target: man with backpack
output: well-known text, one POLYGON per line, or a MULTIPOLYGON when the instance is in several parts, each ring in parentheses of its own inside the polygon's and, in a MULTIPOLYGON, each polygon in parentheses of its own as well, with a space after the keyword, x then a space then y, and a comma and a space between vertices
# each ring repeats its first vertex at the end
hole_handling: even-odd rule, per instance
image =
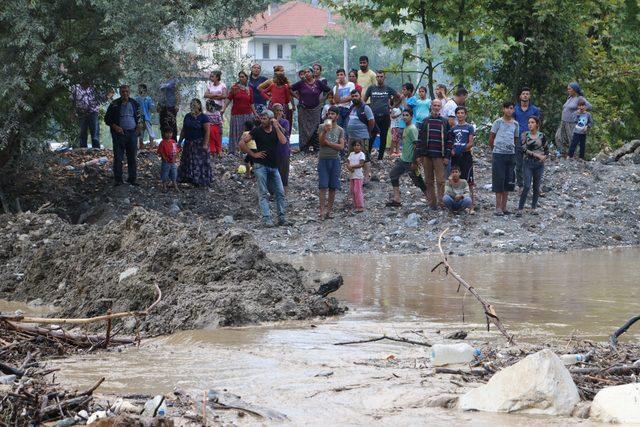
POLYGON ((351 97, 352 105, 350 109, 347 131, 349 144, 349 152, 353 151, 353 144, 356 142, 361 142, 362 150, 365 154, 364 179, 365 184, 370 181, 371 173, 369 150, 369 143, 370 135, 375 134, 376 125, 372 109, 362 101, 360 92, 355 89, 351 91, 351 97))

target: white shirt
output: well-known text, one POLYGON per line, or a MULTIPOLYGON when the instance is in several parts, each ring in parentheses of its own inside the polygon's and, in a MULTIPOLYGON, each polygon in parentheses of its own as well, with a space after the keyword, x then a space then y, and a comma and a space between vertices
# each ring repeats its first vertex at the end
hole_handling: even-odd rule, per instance
POLYGON ((456 102, 452 98, 444 105, 441 111, 441 115, 443 118, 447 118, 452 117, 454 120, 454 125, 458 125, 458 121, 456 117, 455 111, 458 106, 456 102))
MULTIPOLYGON (((348 81, 343 85, 338 85, 334 86, 333 91, 334 95, 338 95, 341 98, 347 97, 355 87, 354 83, 348 81)), ((346 102, 337 103, 336 105, 339 107, 349 108, 351 106, 351 102, 350 101, 346 102)))
MULTIPOLYGON (((212 83, 213 82, 208 82, 207 87, 207 91, 209 94, 216 95, 222 95, 223 92, 227 89, 224 83, 220 82, 217 86, 212 83)), ((213 102, 222 107, 224 106, 224 100, 214 99, 213 98, 213 102)))
MULTIPOLYGON (((361 151, 360 153, 351 152, 348 157, 348 161, 350 166, 358 166, 360 163, 360 161, 364 161, 366 158, 364 152, 361 151)), ((359 168, 354 170, 351 174, 350 179, 364 179, 363 168, 359 168)))

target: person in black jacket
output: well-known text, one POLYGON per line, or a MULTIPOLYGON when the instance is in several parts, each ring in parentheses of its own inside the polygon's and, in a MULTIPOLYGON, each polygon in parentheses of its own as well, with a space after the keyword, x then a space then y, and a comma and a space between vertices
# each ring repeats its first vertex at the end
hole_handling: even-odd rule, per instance
POLYGON ((138 185, 136 181, 137 175, 136 154, 137 156, 137 138, 140 134, 144 123, 141 110, 139 103, 130 97, 130 90, 128 85, 123 85, 119 87, 120 97, 110 104, 105 115, 105 123, 110 127, 113 143, 114 159, 113 166, 113 170, 115 182, 114 185, 117 186, 123 183, 123 176, 122 163, 125 153, 127 158, 128 176, 127 182, 132 185, 138 185))

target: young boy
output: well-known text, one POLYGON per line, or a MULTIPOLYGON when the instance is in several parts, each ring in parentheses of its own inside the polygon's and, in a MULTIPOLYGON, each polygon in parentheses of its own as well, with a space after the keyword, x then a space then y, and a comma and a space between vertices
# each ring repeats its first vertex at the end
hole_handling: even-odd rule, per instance
POLYGON ((578 110, 573 114, 574 120, 576 124, 573 132, 572 141, 569 148, 568 157, 573 159, 576 148, 579 144, 579 158, 583 160, 585 159, 585 153, 587 133, 593 125, 591 113, 587 112, 587 104, 584 97, 580 97, 577 102, 578 110))
POLYGON ((222 154, 222 133, 223 119, 221 113, 220 114, 221 106, 209 99, 206 102, 206 111, 205 115, 208 117, 210 124, 209 141, 210 153, 213 158, 222 154))
POLYGON ((403 123, 403 119, 401 109, 396 107, 391 110, 391 143, 392 141, 391 156, 394 157, 400 157, 400 142, 402 138, 403 129, 404 129, 403 123))
POLYGON ((155 139, 156 137, 151 124, 152 114, 152 110, 154 107, 153 99, 147 95, 147 86, 141 83, 138 87, 138 95, 135 99, 141 107, 145 126, 138 138, 139 149, 144 149, 144 142, 145 130, 149 135, 149 148, 154 148, 155 144, 155 139))
POLYGON ((511 214, 507 209, 507 200, 508 192, 515 190, 515 145, 518 141, 519 137, 519 126, 513 117, 514 105, 512 102, 508 101, 502 104, 503 116, 495 121, 492 126, 489 139, 489 146, 492 151, 492 190, 496 196, 496 208, 494 214, 496 216, 501 216, 511 214))
POLYGON ((472 204, 469 211, 470 214, 475 214, 474 206, 475 206, 474 188, 475 184, 473 170, 473 161, 472 150, 475 132, 474 126, 466 123, 467 111, 465 106, 460 106, 455 109, 455 113, 458 124, 453 126, 452 131, 454 143, 451 155, 451 165, 459 167, 460 177, 467 182, 470 189, 472 204))
POLYGON ((466 180, 461 178, 461 171, 459 166, 453 165, 451 169, 451 174, 445 185, 445 194, 443 200, 444 205, 453 213, 459 213, 472 206, 472 200, 470 196, 470 188, 466 180))
POLYGON ((405 124, 405 127, 402 134, 402 153, 399 159, 397 159, 394 166, 390 172, 390 179, 393 189, 393 198, 385 206, 396 207, 401 206, 399 180, 402 175, 407 172, 416 187, 418 187, 426 197, 426 186, 424 180, 419 174, 419 169, 414 157, 415 147, 419 132, 413 121, 413 110, 408 106, 402 113, 402 118, 405 124))
POLYGON ((357 212, 362 212, 364 208, 363 183, 364 179, 363 169, 366 157, 362 149, 362 143, 357 140, 353 144, 353 150, 348 157, 347 169, 351 172, 350 179, 350 192, 353 198, 355 211, 357 212))
POLYGON ((161 178, 163 191, 167 189, 167 184, 171 183, 174 189, 178 190, 177 183, 177 161, 179 149, 178 145, 173 138, 173 133, 171 129, 166 128, 162 130, 162 140, 157 151, 162 160, 161 169, 161 178))

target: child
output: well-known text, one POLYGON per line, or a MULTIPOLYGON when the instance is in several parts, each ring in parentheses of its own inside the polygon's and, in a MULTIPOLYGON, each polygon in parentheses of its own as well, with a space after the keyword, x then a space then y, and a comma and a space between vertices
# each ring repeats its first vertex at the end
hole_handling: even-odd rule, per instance
POLYGON ((135 99, 139 104, 142 110, 142 115, 144 120, 145 126, 138 138, 139 149, 144 149, 144 143, 145 129, 149 136, 149 148, 154 148, 155 144, 155 139, 156 137, 151 124, 152 114, 152 110, 154 107, 153 99, 147 95, 147 86, 141 83, 138 87, 138 95, 135 99))
POLYGON ((173 138, 173 133, 171 129, 166 128, 162 130, 162 140, 157 151, 162 160, 161 169, 161 178, 163 191, 167 189, 167 184, 171 182, 174 189, 178 190, 177 183, 177 160, 179 148, 176 142, 173 138))
POLYGON ((455 109, 455 113, 458 123, 451 130, 454 142, 453 149, 451 153, 451 166, 458 166, 460 177, 468 183, 470 190, 472 204, 469 211, 470 214, 475 214, 474 206, 475 206, 474 186, 475 186, 473 171, 473 161, 472 150, 475 132, 474 126, 466 123, 467 109, 463 106, 459 106, 455 109))
POLYGON ((451 174, 445 185, 445 194, 443 200, 444 205, 448 208, 451 213, 459 213, 472 206, 472 200, 470 197, 470 188, 466 180, 461 178, 461 171, 459 166, 453 165, 451 169, 451 174))
POLYGON ((354 205, 356 212, 362 212, 364 209, 364 202, 363 187, 364 175, 362 169, 365 163, 365 155, 362 151, 362 145, 360 141, 355 141, 353 144, 353 152, 349 153, 347 168, 351 173, 350 178, 350 192, 353 198, 354 205))
POLYGON ((573 158, 577 146, 579 145, 579 158, 583 160, 585 159, 586 136, 589 130, 593 125, 591 113, 587 112, 587 103, 584 97, 579 97, 577 102, 578 110, 573 115, 574 122, 576 123, 573 133, 572 139, 569 150, 568 157, 573 158))
MULTIPOLYGON (((254 162, 252 157, 247 154, 244 160, 246 165, 247 170, 246 177, 248 179, 253 178, 253 174, 252 167, 254 162)), ((254 121, 246 121, 244 125, 245 133, 244 131, 241 138, 250 133, 254 129, 255 125, 254 121)), ((257 150, 257 145, 255 140, 251 139, 247 144, 247 148, 248 148, 254 152, 258 151, 257 150)))
POLYGON ((513 102, 507 101, 502 104, 503 115, 494 122, 491 129, 489 139, 489 146, 492 151, 492 190, 495 194, 496 200, 496 209, 494 213, 495 216, 501 216, 511 214, 507 209, 507 204, 508 192, 515 190, 515 145, 519 139, 519 126, 517 121, 513 118, 514 106, 513 102))
POLYGON ((222 154, 222 131, 223 119, 220 111, 222 107, 209 98, 206 102, 206 115, 208 118, 210 123, 209 144, 211 156, 214 158, 222 154))
POLYGON ((391 114, 391 139, 392 143, 391 154, 392 157, 396 157, 400 156, 400 141, 402 137, 403 129, 402 123, 403 123, 402 113, 400 109, 396 107, 392 109, 391 114))

